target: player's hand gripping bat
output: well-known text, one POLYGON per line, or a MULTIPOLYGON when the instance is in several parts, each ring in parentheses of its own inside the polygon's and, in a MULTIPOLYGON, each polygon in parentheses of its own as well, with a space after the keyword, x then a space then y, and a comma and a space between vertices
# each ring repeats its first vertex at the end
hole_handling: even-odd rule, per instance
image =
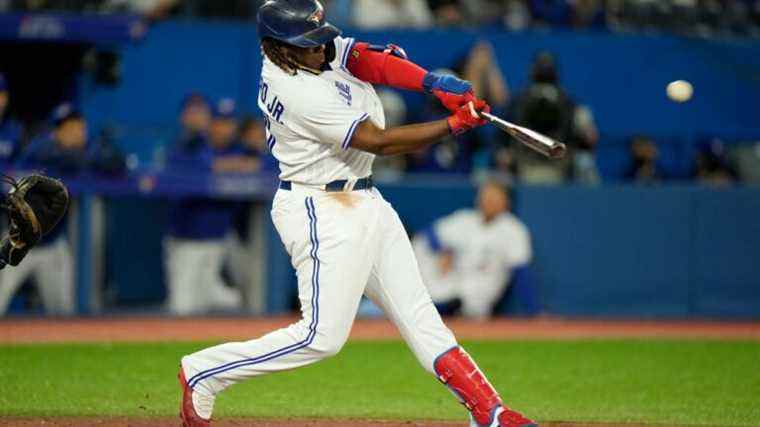
POLYGON ((480 111, 480 116, 507 133, 521 143, 549 158, 556 159, 564 157, 567 151, 566 145, 560 142, 527 128, 506 121, 487 112, 480 111))

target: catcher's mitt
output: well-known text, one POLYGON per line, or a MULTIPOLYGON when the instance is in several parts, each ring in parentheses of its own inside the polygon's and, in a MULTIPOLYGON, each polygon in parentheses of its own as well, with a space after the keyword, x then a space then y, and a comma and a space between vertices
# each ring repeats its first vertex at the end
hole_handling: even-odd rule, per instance
POLYGON ((68 209, 69 201, 68 190, 61 181, 45 176, 33 174, 18 181, 4 174, 2 180, 12 187, 0 207, 7 211, 9 218, 9 231, 0 244, 0 269, 4 268, 6 264, 17 266, 33 246, 56 226, 68 209))

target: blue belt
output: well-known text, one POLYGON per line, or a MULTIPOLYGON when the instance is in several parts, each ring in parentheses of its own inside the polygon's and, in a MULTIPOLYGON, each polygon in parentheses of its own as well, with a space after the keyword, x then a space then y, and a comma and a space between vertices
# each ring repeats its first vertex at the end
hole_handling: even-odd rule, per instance
MULTIPOLYGON (((328 192, 340 192, 344 191, 345 186, 349 180, 336 180, 329 183, 324 186, 324 190, 328 192)), ((373 177, 369 177, 363 178, 357 180, 352 190, 361 190, 370 189, 374 187, 373 177)), ((292 188, 292 183, 289 181, 280 181, 279 188, 283 190, 288 190, 289 192, 292 188)))

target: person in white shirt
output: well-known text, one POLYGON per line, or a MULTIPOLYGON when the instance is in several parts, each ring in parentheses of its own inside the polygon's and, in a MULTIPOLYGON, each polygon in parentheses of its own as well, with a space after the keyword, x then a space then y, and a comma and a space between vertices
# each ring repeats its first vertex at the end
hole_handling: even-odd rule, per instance
POLYGON ((352 5, 352 11, 353 23, 358 27, 363 29, 408 28, 422 29, 431 27, 434 23, 434 19, 426 0, 355 0, 352 5))
MULTIPOLYGON (((488 181, 479 188, 477 200, 477 209, 461 209, 436 221, 430 228, 413 239, 413 245, 423 277, 433 300, 443 313, 455 310, 452 305, 455 301, 461 304, 461 314, 466 317, 483 318, 490 316, 494 307, 512 279, 521 279, 532 258, 531 238, 528 229, 510 210, 511 203, 506 188, 495 181, 488 181)), ((535 297, 525 302, 531 311, 535 310, 535 297)))
POLYGON ((376 155, 402 154, 425 148, 449 133, 461 133, 486 123, 477 112, 491 110, 484 101, 474 98, 470 83, 448 76, 430 73, 407 60, 400 47, 378 47, 341 37, 341 31, 325 21, 324 10, 318 0, 269 0, 259 9, 258 21, 264 57, 258 104, 267 121, 267 146, 279 163, 281 181, 273 202, 272 219, 297 273, 302 320, 252 341, 222 344, 182 357, 179 377, 182 388, 181 418, 186 427, 208 427, 216 396, 230 385, 259 375, 302 367, 338 353, 347 340, 362 296, 366 295, 386 311, 424 368, 446 385, 470 411, 472 426, 531 427, 536 424, 504 406, 500 397, 441 320, 422 281, 410 242, 397 213, 372 184, 372 164, 376 155), (453 111, 448 119, 386 129, 384 113, 373 83, 432 93, 453 111))

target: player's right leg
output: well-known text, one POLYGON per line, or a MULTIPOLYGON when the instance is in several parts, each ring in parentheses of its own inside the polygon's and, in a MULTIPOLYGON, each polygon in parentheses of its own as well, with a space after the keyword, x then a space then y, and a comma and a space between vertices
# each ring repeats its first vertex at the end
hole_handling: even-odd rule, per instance
POLYGON ((377 220, 379 213, 372 209, 374 204, 362 202, 368 196, 352 195, 356 203, 348 206, 324 192, 299 190, 288 191, 280 190, 275 198, 272 213, 273 220, 297 273, 302 319, 297 323, 250 341, 224 344, 203 350, 182 358, 182 367, 187 383, 192 392, 193 404, 199 416, 208 420, 212 411, 214 396, 230 385, 258 375, 297 368, 336 354, 347 340, 370 270, 373 250, 368 230, 377 220))
POLYGON ((383 234, 385 238, 374 262, 373 272, 367 290, 367 295, 382 307, 396 325, 424 368, 433 374, 450 389, 471 414, 473 427, 532 427, 536 424, 504 406, 499 395, 469 355, 458 345, 451 332, 444 324, 434 307, 421 278, 411 244, 395 211, 389 204, 383 202, 382 209, 384 221, 383 234))

